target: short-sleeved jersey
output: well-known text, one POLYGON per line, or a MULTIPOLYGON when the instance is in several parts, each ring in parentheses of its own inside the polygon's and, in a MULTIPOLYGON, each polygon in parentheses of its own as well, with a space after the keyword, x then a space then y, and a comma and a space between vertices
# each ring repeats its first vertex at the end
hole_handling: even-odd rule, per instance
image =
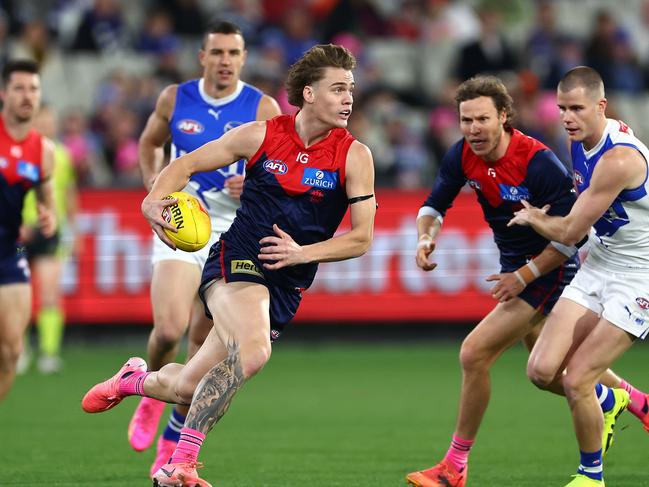
MULTIPOLYGON (((649 183, 646 176, 644 183, 637 188, 622 191, 602 217, 595 223, 591 233, 591 245, 588 259, 596 259, 598 263, 610 269, 645 270, 649 268, 649 232, 647 226, 649 219, 649 183)), ((592 174, 598 162, 604 153, 618 145, 633 147, 641 154, 645 161, 649 161, 649 149, 634 136, 633 132, 624 122, 609 119, 601 139, 591 150, 585 151, 581 142, 571 142, 571 153, 576 185, 579 192, 585 191, 589 186, 592 174)))
POLYGON ((6 130, 2 116, 0 119, 0 257, 16 252, 16 244, 22 219, 21 214, 25 195, 29 189, 40 184, 42 180, 42 136, 37 132, 31 129, 24 140, 18 141, 12 138, 6 130))
POLYGON ((444 216, 460 190, 466 183, 474 189, 486 220, 493 232, 500 254, 500 260, 503 272, 509 272, 525 264, 526 260, 540 253, 550 242, 527 226, 506 227, 516 211, 522 208, 521 200, 526 200, 538 208, 550 203, 549 215, 567 215, 576 199, 571 172, 544 144, 514 129, 510 143, 504 156, 497 161, 488 162, 477 156, 463 139, 456 143, 444 156, 433 189, 424 204, 444 216))
MULTIPOLYGON (((355 138, 346 130, 341 128, 332 129, 326 138, 306 148, 295 130, 295 116, 281 115, 267 121, 265 138, 257 153, 248 161, 241 206, 231 227, 222 237, 226 245, 235 245, 256 258, 260 249, 259 239, 274 235, 273 223, 286 232, 300 245, 306 245, 330 239, 338 227, 348 207, 345 185, 345 169, 348 150, 355 138)), ((310 286, 317 271, 317 264, 307 264, 288 267, 273 271, 265 270, 257 260, 256 265, 270 283, 285 287, 306 289, 310 286)))
MULTIPOLYGON (((240 80, 234 93, 226 97, 217 99, 209 96, 204 89, 204 79, 187 81, 179 85, 177 91, 174 111, 169 124, 171 135, 171 156, 172 160, 196 149, 209 142, 218 138, 231 129, 248 122, 256 120, 258 107, 263 94, 260 90, 240 80)), ((213 171, 197 173, 192 176, 186 190, 202 199, 212 216, 213 231, 226 231, 234 218, 238 202, 222 192, 226 178, 236 175, 243 175, 246 163, 242 160, 220 169, 213 171)))

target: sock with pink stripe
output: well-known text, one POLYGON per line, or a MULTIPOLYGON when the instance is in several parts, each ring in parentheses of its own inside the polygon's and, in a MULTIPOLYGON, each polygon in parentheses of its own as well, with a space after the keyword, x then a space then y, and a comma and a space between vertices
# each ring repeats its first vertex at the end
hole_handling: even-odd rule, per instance
POLYGON ((470 450, 475 440, 466 440, 460 438, 454 434, 451 443, 450 447, 446 454, 445 459, 453 464, 459 472, 461 471, 467 466, 470 450))
POLYGON ((621 387, 625 389, 629 393, 630 397, 630 402, 628 408, 629 411, 642 420, 649 412, 649 406, 647 402, 647 395, 643 392, 635 388, 630 384, 624 380, 621 380, 621 387))
POLYGON ((197 460, 200 449, 205 438, 205 434, 191 428, 183 427, 180 434, 180 438, 175 450, 171 457, 170 463, 183 463, 196 462, 197 460))
POLYGON ((146 378, 151 372, 137 371, 125 373, 120 379, 119 384, 119 392, 125 396, 135 395, 147 397, 144 391, 144 382, 146 378))

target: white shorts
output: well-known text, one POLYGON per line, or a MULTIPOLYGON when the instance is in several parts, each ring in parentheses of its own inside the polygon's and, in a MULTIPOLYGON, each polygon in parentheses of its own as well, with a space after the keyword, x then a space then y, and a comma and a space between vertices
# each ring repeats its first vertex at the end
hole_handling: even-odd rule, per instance
POLYGON ((589 264, 587 259, 570 284, 564 290, 561 297, 569 299, 587 308, 616 326, 639 338, 644 339, 649 331, 649 281, 645 273, 616 272, 589 264))
POLYGON ((157 263, 164 260, 175 260, 195 264, 202 270, 208 257, 210 249, 214 243, 218 241, 221 235, 221 232, 212 232, 209 242, 200 250, 193 252, 186 252, 178 249, 173 250, 161 241, 154 232, 151 259, 153 267, 157 263))

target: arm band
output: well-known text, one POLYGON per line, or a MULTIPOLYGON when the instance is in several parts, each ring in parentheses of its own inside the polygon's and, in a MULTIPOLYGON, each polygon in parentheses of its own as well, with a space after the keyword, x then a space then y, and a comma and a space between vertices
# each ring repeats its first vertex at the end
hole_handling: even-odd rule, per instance
POLYGON ((441 223, 439 224, 443 223, 443 216, 436 210, 432 207, 428 206, 422 206, 419 211, 417 217, 417 219, 423 216, 431 216, 436 219, 441 223))
POLYGON ((551 245, 557 250, 563 254, 568 258, 574 255, 578 250, 577 246, 569 246, 559 243, 560 242, 550 241, 551 245))
MULTIPOLYGON (((373 197, 374 197, 374 194, 368 194, 370 195, 366 195, 350 198, 348 200, 348 204, 350 205, 354 204, 358 202, 364 201, 373 197)), ((376 207, 378 210, 378 203, 376 203, 376 207)))

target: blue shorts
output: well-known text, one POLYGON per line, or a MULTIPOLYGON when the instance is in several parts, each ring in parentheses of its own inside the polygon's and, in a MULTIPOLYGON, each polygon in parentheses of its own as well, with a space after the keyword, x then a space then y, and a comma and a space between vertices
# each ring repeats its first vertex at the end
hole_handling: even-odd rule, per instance
POLYGON ((548 273, 536 279, 525 287, 518 297, 529 304, 543 314, 547 316, 560 297, 564 289, 572 280, 579 268, 579 266, 574 259, 569 259, 560 266, 548 273))
POLYGON ((0 285, 23 283, 30 283, 30 271, 28 262, 23 247, 18 247, 18 245, 14 251, 1 257, 0 258, 0 285))
POLYGON ((269 310, 271 330, 271 341, 276 340, 281 334, 285 326, 292 320, 296 313, 302 298, 302 289, 283 287, 267 280, 256 256, 228 245, 224 240, 219 240, 212 247, 204 267, 199 291, 199 295, 204 305, 206 315, 212 320, 212 316, 206 302, 205 293, 211 284, 218 280, 223 279, 227 282, 249 282, 261 284, 267 287, 270 297, 270 306, 269 310))

